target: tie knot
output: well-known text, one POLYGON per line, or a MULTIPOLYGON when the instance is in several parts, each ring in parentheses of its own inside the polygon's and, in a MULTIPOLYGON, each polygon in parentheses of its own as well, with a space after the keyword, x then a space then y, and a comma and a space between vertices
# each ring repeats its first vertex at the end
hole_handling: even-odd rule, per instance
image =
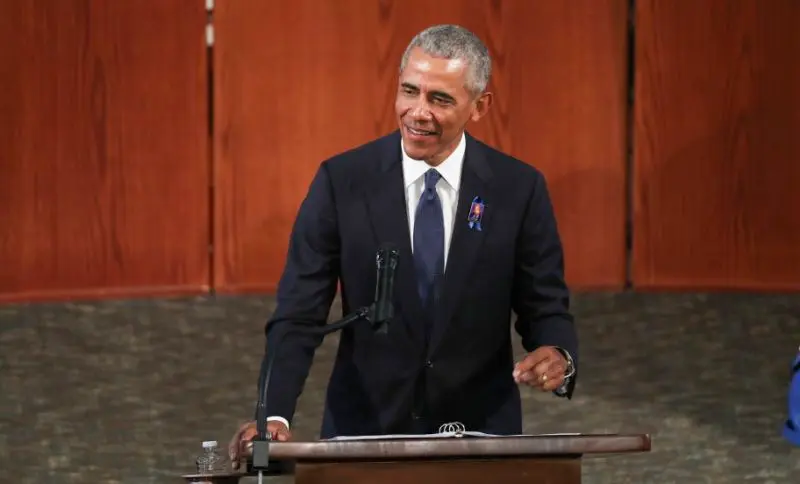
POLYGON ((440 173, 435 169, 432 168, 427 171, 424 178, 425 182, 425 190, 435 190, 436 185, 441 177, 440 173))

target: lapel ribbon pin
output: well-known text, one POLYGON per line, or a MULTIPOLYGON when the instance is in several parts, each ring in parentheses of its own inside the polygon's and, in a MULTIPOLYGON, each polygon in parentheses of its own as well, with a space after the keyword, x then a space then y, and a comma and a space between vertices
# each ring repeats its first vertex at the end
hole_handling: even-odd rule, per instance
POLYGON ((469 228, 478 231, 482 231, 481 222, 485 208, 485 204, 481 198, 476 196, 473 200, 470 209, 468 217, 468 222, 469 228))

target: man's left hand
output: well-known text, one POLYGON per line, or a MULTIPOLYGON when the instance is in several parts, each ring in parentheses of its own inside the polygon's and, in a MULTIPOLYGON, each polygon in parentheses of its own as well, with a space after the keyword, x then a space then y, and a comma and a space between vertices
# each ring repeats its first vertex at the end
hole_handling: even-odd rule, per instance
POLYGON ((523 360, 516 364, 513 373, 514 380, 518 383, 522 384, 526 384, 533 387, 539 388, 543 391, 553 391, 563 384, 565 374, 568 364, 567 360, 557 348, 550 346, 544 346, 537 349, 527 355, 523 360))

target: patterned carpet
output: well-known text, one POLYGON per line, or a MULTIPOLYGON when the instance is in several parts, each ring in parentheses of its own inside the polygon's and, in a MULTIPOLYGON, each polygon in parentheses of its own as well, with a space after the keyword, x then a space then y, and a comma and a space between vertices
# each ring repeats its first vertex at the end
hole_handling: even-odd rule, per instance
MULTIPOLYGON (((0 482, 39 483, 140 483, 181 482, 174 476, 191 471, 202 440, 217 439, 226 443, 238 424, 252 414, 257 370, 263 347, 263 322, 271 312, 273 301, 265 296, 168 300, 0 306, 0 482)), ((584 483, 800 483, 800 449, 793 449, 779 437, 785 414, 789 367, 800 343, 800 295, 688 294, 627 294, 577 295, 574 307, 580 329, 582 373, 573 401, 525 391, 526 432, 647 432, 653 435, 652 453, 585 460, 584 483)), ((314 439, 321 418, 321 403, 337 339, 330 337, 320 350, 300 404, 295 426, 297 438, 314 439)))

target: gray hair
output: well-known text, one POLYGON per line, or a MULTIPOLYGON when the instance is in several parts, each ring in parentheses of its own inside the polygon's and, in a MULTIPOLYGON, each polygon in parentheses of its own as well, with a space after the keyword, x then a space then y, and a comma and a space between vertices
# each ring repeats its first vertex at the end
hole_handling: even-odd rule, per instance
POLYGON ((428 28, 417 34, 408 45, 401 59, 400 72, 404 70, 407 64, 411 51, 418 47, 427 54, 436 57, 447 59, 459 59, 465 61, 468 67, 466 88, 474 95, 482 94, 488 85, 492 67, 491 58, 487 47, 474 33, 458 25, 437 25, 428 28))

